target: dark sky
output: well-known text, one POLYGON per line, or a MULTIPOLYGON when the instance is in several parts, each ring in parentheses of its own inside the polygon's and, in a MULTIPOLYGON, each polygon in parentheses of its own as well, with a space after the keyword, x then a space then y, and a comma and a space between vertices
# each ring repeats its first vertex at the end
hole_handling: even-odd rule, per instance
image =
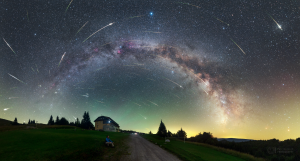
POLYGON ((46 124, 51 115, 67 118, 70 122, 77 118, 82 119, 83 111, 89 111, 92 121, 102 115, 112 117, 123 129, 147 132, 156 132, 161 118, 169 130, 174 133, 182 127, 190 137, 202 131, 211 131, 215 137, 232 137, 258 139, 267 139, 274 138, 283 139, 299 137, 300 129, 299 115, 300 73, 299 37, 300 27, 300 5, 298 1, 200 1, 146 1, 142 0, 130 1, 117 1, 113 0, 101 1, 92 0, 86 1, 73 0, 29 1, 15 1, 1 0, 0 5, 0 34, 2 39, 0 45, 0 118, 12 120, 17 116, 19 123, 33 119, 46 124))

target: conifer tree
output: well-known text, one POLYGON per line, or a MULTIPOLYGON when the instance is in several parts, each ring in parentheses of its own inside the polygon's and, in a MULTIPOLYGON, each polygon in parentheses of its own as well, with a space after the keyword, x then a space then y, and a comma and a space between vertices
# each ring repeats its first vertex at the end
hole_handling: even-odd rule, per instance
POLYGON ((13 123, 13 125, 18 125, 17 118, 15 116, 15 119, 13 123))
POLYGON ((58 115, 55 122, 56 125, 59 125, 60 121, 58 115))
POLYGON ((85 129, 94 129, 94 125, 91 123, 89 113, 85 111, 83 117, 82 121, 81 122, 81 127, 85 129))
POLYGON ((167 131, 166 127, 162 121, 162 119, 157 133, 157 135, 158 135, 162 137, 168 136, 167 135, 167 131))
POLYGON ((181 127, 181 131, 180 129, 177 133, 177 136, 180 138, 186 138, 187 136, 186 132, 184 130, 183 131, 181 127))
POLYGON ((48 125, 53 125, 54 120, 53 119, 52 115, 51 114, 49 121, 48 120, 48 125))
POLYGON ((80 127, 80 122, 78 118, 77 117, 75 125, 78 127, 80 127))
POLYGON ((29 118, 28 124, 31 124, 31 120, 29 118))

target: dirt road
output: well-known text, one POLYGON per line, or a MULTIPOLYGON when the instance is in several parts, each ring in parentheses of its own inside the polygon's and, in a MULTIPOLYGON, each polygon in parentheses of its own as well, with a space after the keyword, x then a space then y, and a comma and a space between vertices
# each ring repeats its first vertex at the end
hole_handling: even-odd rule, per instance
POLYGON ((124 156, 122 159, 122 161, 180 161, 177 157, 156 145, 152 143, 138 135, 131 135, 128 143, 130 147, 129 151, 131 155, 124 156))

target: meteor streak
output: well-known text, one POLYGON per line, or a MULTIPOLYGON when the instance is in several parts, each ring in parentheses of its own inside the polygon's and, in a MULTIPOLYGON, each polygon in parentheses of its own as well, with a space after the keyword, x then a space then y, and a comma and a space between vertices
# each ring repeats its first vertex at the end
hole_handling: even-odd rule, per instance
POLYGON ((67 52, 65 52, 62 57, 59 63, 58 68, 63 59, 66 53, 67 52))
POLYGON ((280 26, 275 19, 270 15, 268 14, 272 20, 276 23, 279 29, 282 30, 281 24, 280 26))
POLYGON ((180 98, 180 97, 174 94, 172 94, 178 98, 180 98))
POLYGON ((113 23, 109 23, 109 24, 103 27, 95 32, 86 39, 82 42, 84 42, 92 36, 103 29, 114 24, 114 21, 113 23))
POLYGON ((76 37, 76 34, 80 32, 80 30, 90 21, 87 21, 77 32, 75 35, 76 37))
POLYGON ((144 31, 144 32, 157 33, 162 33, 160 32, 148 31, 144 31))
POLYGON ((6 43, 7 45, 13 52, 14 53, 16 54, 9 44, 8 44, 4 38, 3 39, 6 43))
POLYGON ((238 44, 231 39, 240 50, 246 55, 246 54, 238 44))
POLYGON ((27 18, 29 23, 28 11, 26 8, 27 14, 27 18))
POLYGON ((87 92, 86 95, 81 95, 88 98, 89 96, 89 94, 87 92))
POLYGON ((143 15, 139 15, 141 16, 137 16, 129 17, 130 18, 135 18, 145 16, 143 15))
POLYGON ((36 69, 39 74, 39 71, 37 65, 35 64, 37 69, 36 69))
POLYGON ((20 97, 10 97, 7 99, 11 99, 18 98, 20 97))
POLYGON ((169 79, 165 78, 166 79, 173 83, 177 85, 181 88, 184 88, 182 86, 175 82, 169 79))
POLYGON ((153 104, 157 106, 159 106, 157 104, 151 101, 147 100, 148 101, 153 104))
POLYGON ((214 17, 215 19, 227 25, 227 26, 231 26, 229 24, 221 20, 216 17, 214 17))
POLYGON ((144 118, 144 119, 148 119, 147 118, 140 114, 140 116, 144 118))
POLYGON ((6 111, 10 109, 9 108, 5 108, 2 110, 6 111))
POLYGON ((208 96, 208 92, 205 90, 200 86, 200 87, 208 96))
POLYGON ((142 106, 134 102, 133 103, 139 106, 142 106))
POLYGON ((102 69, 106 67, 101 67, 103 68, 99 68, 95 71, 103 70, 102 69))
POLYGON ((146 78, 152 81, 156 81, 155 80, 148 78, 146 78))
POLYGON ((66 9, 65 13, 66 13, 69 7, 73 0, 71 0, 67 8, 66 9))
POLYGON ((201 8, 201 7, 187 3, 179 2, 175 2, 178 3, 179 3, 192 6, 199 8, 201 8))
POLYGON ((24 84, 27 84, 25 83, 14 76, 8 73, 10 76, 24 84))

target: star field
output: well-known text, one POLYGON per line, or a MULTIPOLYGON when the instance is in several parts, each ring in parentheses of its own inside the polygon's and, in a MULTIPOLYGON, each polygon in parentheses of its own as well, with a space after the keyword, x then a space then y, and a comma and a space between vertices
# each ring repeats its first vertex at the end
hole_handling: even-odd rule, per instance
POLYGON ((300 29, 299 10, 300 2, 290 1, 220 1, 122 1, 113 0, 107 1, 65 1, 0 1, 0 94, 0 118, 12 120, 16 117, 21 122, 34 119, 41 123, 47 123, 51 115, 65 117, 70 121, 81 119, 85 110, 90 112, 91 121, 102 115, 111 117, 124 129, 145 132, 156 131, 162 118, 168 130, 175 133, 182 127, 189 137, 204 131, 211 131, 217 138, 231 137, 255 139, 267 139, 274 138, 283 139, 299 137, 300 127, 299 117, 300 111, 299 87, 300 75, 299 35, 300 29))

